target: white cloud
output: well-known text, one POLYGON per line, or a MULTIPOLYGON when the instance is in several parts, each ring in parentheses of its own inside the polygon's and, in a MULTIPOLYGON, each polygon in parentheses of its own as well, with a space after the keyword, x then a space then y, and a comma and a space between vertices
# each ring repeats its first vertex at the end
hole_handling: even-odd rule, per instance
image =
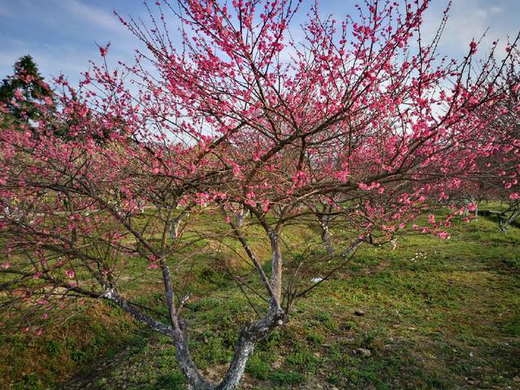
POLYGON ((67 13, 74 18, 79 20, 84 23, 94 26, 100 27, 109 31, 120 33, 126 31, 126 30, 113 15, 103 9, 90 5, 88 5, 78 0, 53 0, 57 7, 62 6, 67 13))
POLYGON ((35 59, 42 74, 47 78, 63 73, 73 81, 77 81, 83 71, 90 67, 89 60, 99 61, 100 57, 95 42, 104 45, 110 41, 112 45, 108 61, 115 66, 118 60, 133 63, 133 50, 137 45, 136 40, 108 9, 97 7, 84 0, 20 0, 5 2, 0 0, 0 14, 3 9, 12 13, 6 16, 0 30, 2 45, 0 45, 0 79, 11 73, 13 63, 22 55, 31 54, 35 59))
MULTIPOLYGON (((519 25, 509 22, 503 12, 505 8, 484 0, 455 0, 449 13, 449 18, 440 43, 441 52, 445 52, 460 57, 466 55, 469 51, 469 43, 473 40, 482 40, 478 50, 483 53, 491 48, 494 41, 500 41, 498 56, 505 54, 504 48, 506 44, 508 35, 515 34, 519 25)), ((425 17, 424 31, 426 36, 431 39, 434 35, 442 17, 442 12, 447 4, 446 0, 433 2, 434 7, 428 11, 425 17)), ((518 12, 520 7, 508 6, 508 12, 518 12)))

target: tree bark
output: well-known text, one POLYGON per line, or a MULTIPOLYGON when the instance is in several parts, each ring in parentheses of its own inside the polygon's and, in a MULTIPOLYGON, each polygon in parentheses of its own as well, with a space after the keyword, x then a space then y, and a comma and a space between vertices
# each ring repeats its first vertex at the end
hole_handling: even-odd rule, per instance
POLYGON ((319 218, 319 222, 321 229, 321 235, 322 241, 329 256, 334 256, 335 252, 330 239, 331 237, 329 227, 329 217, 325 215, 320 215, 319 218))
POLYGON ((240 210, 234 213, 236 221, 236 225, 239 229, 240 228, 245 220, 247 213, 246 214, 246 210, 243 206, 240 210))
POLYGON ((232 361, 222 381, 216 388, 216 390, 232 390, 236 389, 243 375, 246 365, 248 359, 253 352, 257 342, 269 335, 275 328, 282 325, 284 321, 285 314, 280 307, 271 305, 270 309, 264 317, 254 324, 243 329, 240 335, 237 343, 232 361))
POLYGON ((172 220, 171 228, 170 232, 171 238, 175 240, 179 235, 179 228, 182 221, 182 218, 188 214, 188 210, 186 207, 177 217, 172 220))
POLYGON ((273 297, 272 297, 275 302, 271 302, 271 306, 275 305, 279 307, 281 302, 282 288, 282 256, 281 249, 279 244, 279 240, 278 233, 271 230, 269 233, 271 243, 272 253, 272 265, 271 286, 273 293, 273 297))

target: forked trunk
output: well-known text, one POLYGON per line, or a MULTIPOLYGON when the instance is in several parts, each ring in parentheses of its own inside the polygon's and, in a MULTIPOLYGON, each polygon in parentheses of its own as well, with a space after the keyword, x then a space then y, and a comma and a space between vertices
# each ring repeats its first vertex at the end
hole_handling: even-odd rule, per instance
POLYGON ((237 343, 234 356, 230 366, 223 380, 216 388, 218 390, 232 390, 237 388, 242 377, 246 366, 247 360, 254 351, 255 343, 250 339, 246 337, 240 337, 237 343))
POLYGON ((256 343, 267 336, 277 327, 283 324, 284 314, 280 308, 271 307, 266 316, 253 325, 242 330, 237 343, 234 354, 233 359, 223 380, 216 388, 216 390, 233 390, 237 388, 244 372, 248 358, 253 353, 256 343))
POLYGON ((176 347, 176 355, 178 364, 184 374, 188 380, 188 388, 191 390, 233 390, 237 388, 244 373, 247 361, 253 352, 257 342, 269 335, 275 328, 283 324, 284 318, 284 312, 279 308, 271 307, 269 311, 261 320, 250 326, 243 329, 239 336, 232 361, 221 383, 217 385, 211 384, 203 379, 192 360, 187 347, 187 339, 184 335, 179 341, 174 338, 174 343, 176 347))
POLYGON ((180 335, 174 334, 174 340, 178 364, 188 380, 188 385, 190 389, 197 390, 233 390, 237 388, 243 375, 248 359, 254 351, 256 343, 270 334, 276 327, 281 326, 284 322, 285 314, 280 305, 282 286, 282 254, 280 249, 278 236, 275 232, 271 232, 270 236, 273 253, 272 264, 271 288, 272 294, 269 309, 265 316, 255 323, 243 329, 240 334, 235 349, 232 361, 223 379, 218 385, 214 385, 208 382, 203 379, 190 356, 188 348, 187 336, 184 326, 183 331, 180 335))
POLYGON ((179 339, 177 335, 172 337, 174 341, 177 364, 187 379, 188 381, 188 388, 195 390, 213 390, 215 387, 203 378, 192 359, 188 347, 187 339, 184 335, 179 339))

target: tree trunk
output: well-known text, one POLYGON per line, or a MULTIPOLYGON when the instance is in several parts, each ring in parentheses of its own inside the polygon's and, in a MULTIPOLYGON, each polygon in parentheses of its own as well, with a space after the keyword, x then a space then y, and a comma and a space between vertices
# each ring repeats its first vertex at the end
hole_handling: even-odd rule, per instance
POLYGON ((502 214, 503 215, 498 215, 498 221, 499 227, 502 232, 502 233, 507 235, 508 231, 509 220, 508 219, 506 215, 502 214))
POLYGON ((225 376, 221 383, 216 388, 216 390, 231 390, 236 389, 243 375, 246 365, 248 359, 253 352, 257 342, 270 334, 276 327, 281 326, 284 322, 285 314, 280 305, 282 290, 282 255, 279 243, 279 237, 277 232, 270 230, 269 234, 272 250, 272 268, 271 285, 272 295, 269 310, 264 317, 252 325, 242 330, 237 343, 234 354, 233 359, 225 376))
POLYGON ((236 224, 238 228, 240 228, 245 220, 247 214, 245 208, 241 208, 240 210, 235 213, 236 224))
POLYGON ((237 388, 244 372, 248 358, 253 353, 256 343, 267 336, 277 327, 283 324, 285 315, 283 311, 280 307, 271 305, 270 309, 264 317, 254 324, 242 330, 237 343, 234 354, 233 359, 223 380, 215 389, 218 390, 233 390, 237 388))
POLYGON ((241 336, 237 343, 234 356, 230 366, 223 380, 216 388, 216 390, 233 390, 237 388, 245 370, 246 364, 248 359, 254 350, 255 344, 250 338, 241 336))
POLYGON ((279 240, 278 233, 270 230, 269 234, 271 243, 272 253, 272 266, 271 285, 274 296, 271 303, 271 306, 280 306, 282 291, 282 267, 283 263, 281 249, 279 244, 279 240))
POLYGON ((212 390, 216 387, 203 378, 191 357, 188 346, 188 341, 186 335, 176 332, 172 337, 175 347, 175 353, 178 366, 188 380, 188 387, 194 390, 212 390))
POLYGON ((330 236, 329 225, 329 220, 328 216, 322 215, 320 216, 319 217, 319 222, 321 229, 321 235, 322 241, 329 256, 334 256, 335 252, 330 240, 331 234, 330 236))
POLYGON ((185 208, 177 217, 172 220, 172 222, 170 232, 171 238, 175 240, 179 235, 179 231, 180 225, 184 216, 188 215, 188 209, 185 208))
POLYGON ((188 339, 186 325, 182 320, 178 320, 178 327, 174 326, 172 333, 172 338, 175 348, 175 353, 178 367, 179 367, 188 381, 188 387, 194 390, 212 390, 216 387, 211 383, 205 380, 202 376, 191 356, 188 345, 188 339))

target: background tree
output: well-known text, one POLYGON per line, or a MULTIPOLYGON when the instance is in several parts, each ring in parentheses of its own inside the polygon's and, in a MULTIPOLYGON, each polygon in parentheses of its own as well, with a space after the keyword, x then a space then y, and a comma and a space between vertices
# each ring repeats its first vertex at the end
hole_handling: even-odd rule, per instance
MULTIPOLYGON (((506 97, 500 101, 495 108, 500 111, 500 116, 491 124, 501 130, 502 136, 498 139, 500 146, 499 163, 503 168, 499 174, 500 180, 500 198, 508 204, 508 208, 499 215, 499 226, 503 233, 507 233, 508 226, 520 217, 520 185, 519 181, 520 171, 520 153, 519 149, 520 143, 520 61, 512 61, 512 62, 503 72, 501 76, 501 82, 503 83, 506 97)), ((518 47, 508 48, 516 52, 515 58, 518 58, 518 47)))
POLYGON ((29 125, 29 121, 38 121, 42 116, 42 107, 51 107, 54 105, 53 94, 48 85, 40 74, 36 64, 30 55, 25 55, 16 61, 14 65, 14 74, 4 79, 0 88, 0 106, 2 110, 4 121, 14 121, 14 125, 29 125))
MULTIPOLYGON (((2 116, 1 127, 15 126, 22 130, 29 130, 35 132, 38 127, 39 132, 52 132, 54 136, 62 138, 82 138, 84 130, 79 127, 84 121, 70 115, 64 122, 65 117, 57 115, 58 105, 62 103, 41 75, 36 64, 30 55, 25 55, 14 63, 14 74, 4 79, 0 88, 0 112, 2 116), (46 124, 36 124, 41 120, 46 124)), ((112 117, 110 128, 105 128, 97 137, 99 142, 103 142, 115 131, 121 132, 124 128, 122 118, 118 121, 112 117)), ((74 99, 75 92, 69 89, 70 95, 67 100, 74 99)), ((71 111, 78 115, 82 115, 84 113, 71 111)), ((103 124, 98 125, 102 128, 103 124)), ((40 134, 35 133, 38 137, 40 134)))
MULTIPOLYGON (((499 201, 507 204, 506 208, 496 212, 498 224, 503 233, 507 233, 508 226, 520 216, 520 186, 519 182, 520 168, 520 116, 520 66, 517 47, 509 45, 506 50, 514 53, 506 67, 498 68, 494 78, 503 94, 502 98, 491 102, 478 108, 478 114, 488 122, 481 132, 472 147, 486 150, 475 162, 479 167, 477 175, 469 175, 468 180, 463 187, 457 190, 459 196, 471 197, 475 200, 483 199, 491 201, 499 201)), ((495 89, 496 85, 483 85, 483 89, 488 90, 495 89)))

